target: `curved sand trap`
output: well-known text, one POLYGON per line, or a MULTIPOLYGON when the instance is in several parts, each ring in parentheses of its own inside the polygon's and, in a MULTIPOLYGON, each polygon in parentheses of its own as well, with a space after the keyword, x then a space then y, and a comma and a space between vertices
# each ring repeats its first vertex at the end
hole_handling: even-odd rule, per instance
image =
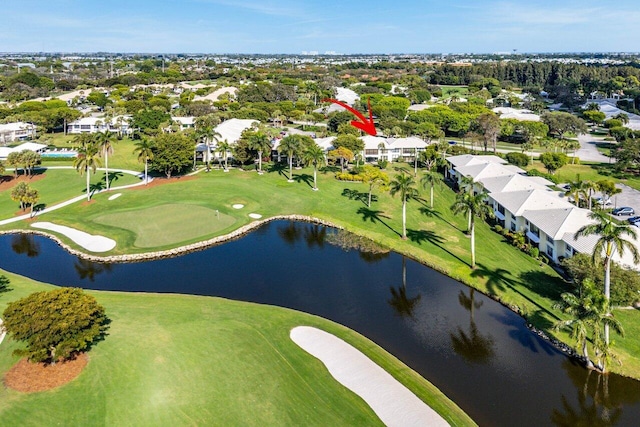
POLYGON ((108 198, 109 201, 114 200, 121 196, 122 194, 123 193, 118 193, 113 195, 108 198))
POLYGON ((54 224, 49 222, 36 222, 31 225, 32 227, 45 230, 53 231, 64 235, 69 238, 77 244, 92 252, 105 252, 111 250, 116 246, 116 242, 113 240, 103 236, 91 235, 85 232, 68 227, 54 224))
POLYGON ((245 206, 242 204, 235 204, 231 206, 235 209, 241 209, 245 206))
POLYGON ((262 218, 262 215, 255 213, 250 213, 248 216, 254 219, 258 219, 262 218))
POLYGON ((378 416, 386 426, 448 426, 449 424, 437 413, 388 373, 351 345, 333 335, 313 327, 301 326, 292 329, 289 337, 300 347, 321 361, 336 380, 362 398, 378 416))

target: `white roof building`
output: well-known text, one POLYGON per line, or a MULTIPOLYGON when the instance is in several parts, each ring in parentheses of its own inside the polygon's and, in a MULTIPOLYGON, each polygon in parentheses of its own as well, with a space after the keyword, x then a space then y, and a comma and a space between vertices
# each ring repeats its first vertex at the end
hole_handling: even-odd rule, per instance
POLYGON ((509 107, 497 107, 492 109, 492 111, 499 115, 501 119, 514 119, 522 121, 540 121, 541 117, 532 111, 525 109, 517 109, 509 107))
POLYGON ((34 124, 23 122, 13 122, 15 123, 0 124, 0 143, 7 143, 25 139, 35 137, 36 132, 36 128, 34 124))
POLYGON ((220 140, 226 140, 229 144, 233 144, 237 142, 240 138, 243 131, 251 127, 255 124, 259 124, 260 122, 256 120, 248 119, 239 119, 233 118, 223 122, 215 127, 215 131, 221 135, 220 140))

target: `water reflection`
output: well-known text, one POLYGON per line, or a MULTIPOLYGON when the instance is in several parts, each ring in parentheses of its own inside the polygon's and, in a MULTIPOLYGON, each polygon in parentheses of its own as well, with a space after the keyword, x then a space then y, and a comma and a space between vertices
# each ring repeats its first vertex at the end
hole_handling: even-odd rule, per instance
POLYGON ((464 331, 461 327, 457 327, 456 332, 451 332, 450 335, 453 350, 467 361, 480 364, 488 362, 494 356, 494 341, 490 334, 483 335, 479 330, 475 322, 474 315, 474 311, 483 305, 483 301, 475 301, 475 289, 469 287, 469 297, 462 291, 459 292, 458 299, 460 305, 469 312, 469 332, 464 331))
POLYGON ((95 282, 96 276, 101 275, 99 274, 107 273, 112 271, 112 264, 98 263, 79 258, 77 258, 74 264, 74 268, 77 272, 78 276, 81 280, 87 279, 92 282, 95 282))
POLYGON ((609 375, 590 370, 587 374, 582 387, 578 389, 577 398, 577 406, 573 407, 565 395, 562 396, 562 408, 552 410, 551 420, 554 425, 565 427, 582 426, 610 426, 617 425, 622 413, 622 404, 614 402, 611 398, 609 384, 609 375))
POLYGON ((421 298, 421 294, 419 293, 414 297, 411 298, 407 296, 406 285, 406 257, 402 255, 402 285, 397 289, 393 287, 390 287, 390 291, 392 296, 391 299, 387 300, 388 304, 394 309, 395 314, 404 317, 414 318, 414 311, 421 298))
POLYGON ((34 238, 34 235, 30 234, 17 234, 12 236, 11 241, 11 248, 16 254, 25 255, 29 257, 36 257, 40 255, 40 246, 34 238))
POLYGON ((328 228, 315 224, 304 224, 302 225, 293 221, 289 221, 286 225, 277 228, 278 235, 287 243, 292 246, 300 241, 304 241, 309 248, 317 247, 322 248, 324 245, 328 228))

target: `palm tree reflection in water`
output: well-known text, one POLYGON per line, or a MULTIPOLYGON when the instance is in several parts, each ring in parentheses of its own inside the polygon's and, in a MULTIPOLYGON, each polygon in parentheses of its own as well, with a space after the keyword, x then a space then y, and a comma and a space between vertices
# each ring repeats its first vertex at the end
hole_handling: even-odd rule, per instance
POLYGON ((393 287, 390 287, 390 291, 392 296, 387 302, 393 308, 397 315, 403 317, 414 318, 414 311, 421 298, 421 294, 411 298, 407 297, 406 286, 406 257, 402 256, 402 286, 397 289, 393 287))
POLYGON ((478 329, 474 317, 474 310, 480 308, 484 302, 474 300, 475 289, 469 288, 470 294, 468 298, 461 290, 458 297, 461 306, 470 312, 470 320, 469 333, 465 332, 462 328, 458 327, 456 332, 450 333, 453 350, 458 354, 468 361, 474 363, 485 363, 489 361, 494 354, 494 339, 489 335, 483 336, 478 329))

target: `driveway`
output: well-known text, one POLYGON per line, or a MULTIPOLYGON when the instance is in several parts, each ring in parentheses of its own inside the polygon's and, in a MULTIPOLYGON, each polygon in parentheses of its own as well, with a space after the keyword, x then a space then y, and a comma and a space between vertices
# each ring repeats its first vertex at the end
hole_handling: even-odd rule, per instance
POLYGON ((606 163, 614 162, 615 160, 603 155, 597 150, 596 143, 599 142, 605 142, 603 137, 595 137, 591 135, 587 134, 581 134, 577 137, 581 147, 576 153, 579 159, 584 161, 588 161, 606 163))
MULTIPOLYGON (((613 207, 620 207, 627 206, 632 207, 635 211, 635 215, 640 215, 640 191, 634 189, 626 185, 622 184, 617 184, 616 186, 622 189, 622 192, 612 197, 613 207)), ((619 216, 618 219, 626 218, 626 216, 619 216)))

